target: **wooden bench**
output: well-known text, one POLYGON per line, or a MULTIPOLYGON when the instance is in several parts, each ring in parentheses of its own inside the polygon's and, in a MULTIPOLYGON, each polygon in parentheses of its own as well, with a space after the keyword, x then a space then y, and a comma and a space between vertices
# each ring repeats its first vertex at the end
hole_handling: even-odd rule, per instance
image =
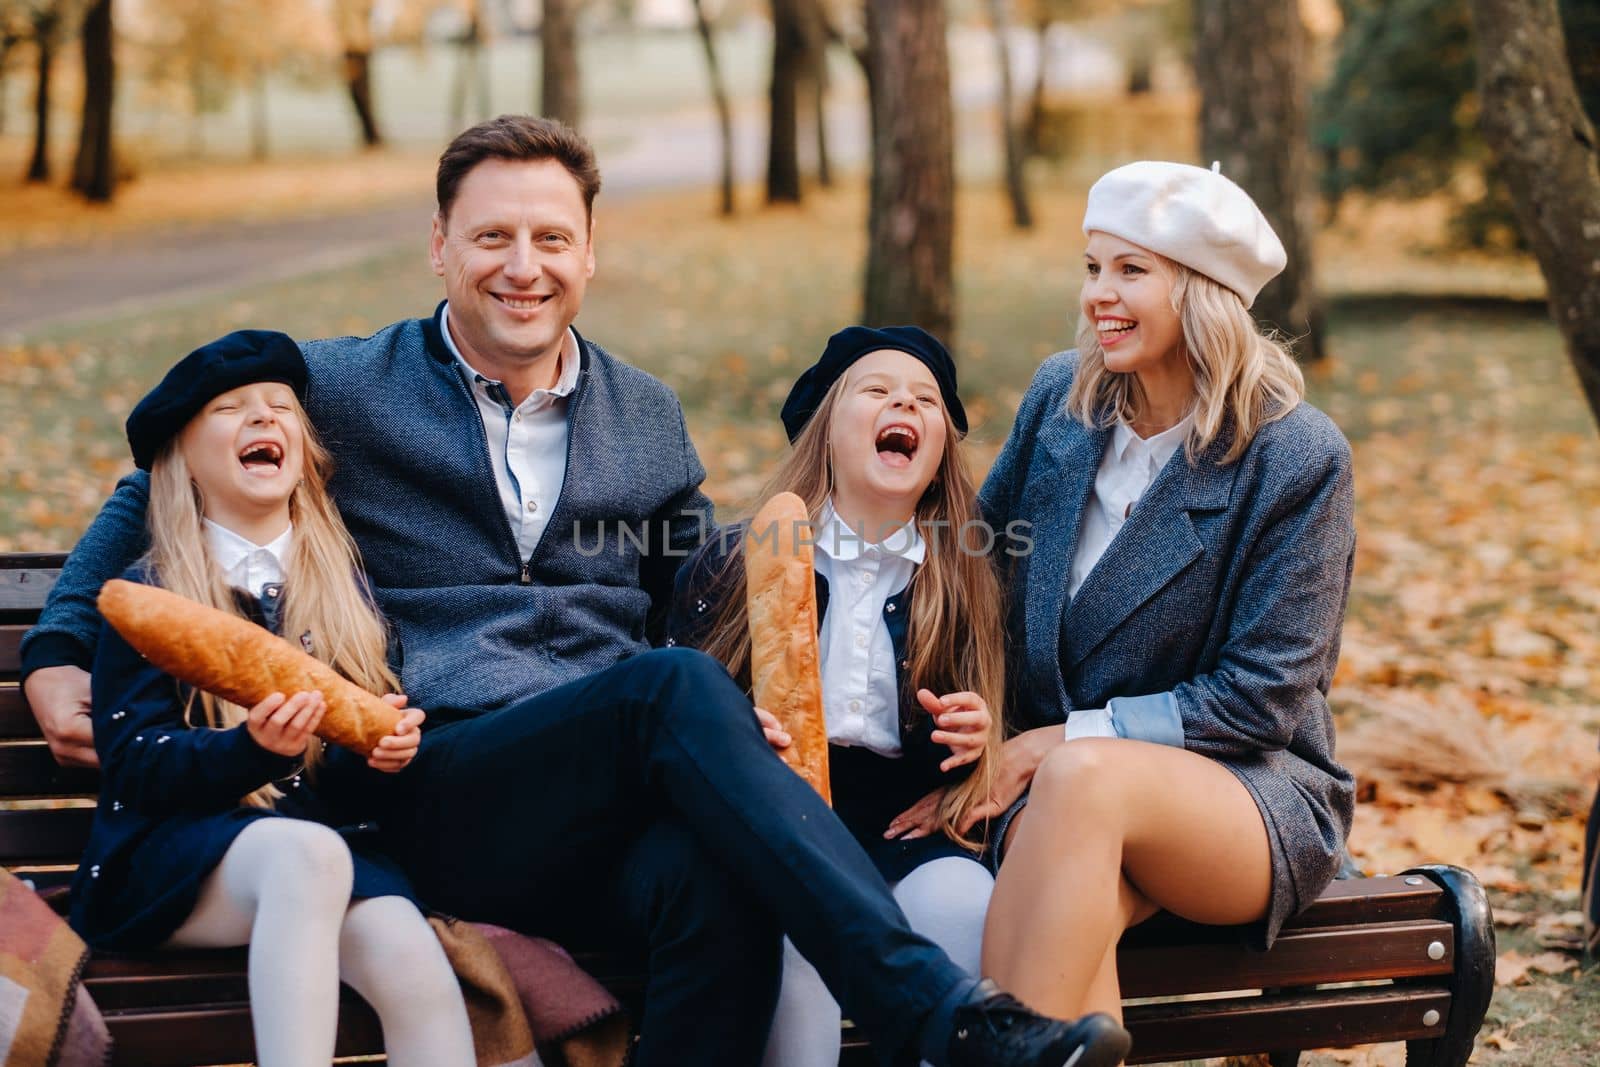
MULTIPOLYGON (((1429 865, 1396 876, 1335 881, 1313 906, 1288 924, 1271 952, 1250 951, 1236 929, 1199 927, 1163 915, 1131 932, 1118 950, 1127 1024, 1135 1038, 1133 1064, 1266 1051, 1275 1067, 1297 1063, 1299 1050, 1405 1040, 1412 1067, 1459 1067, 1467 1062, 1493 989, 1494 934, 1489 905, 1475 877, 1458 868, 1429 865)), ((44 888, 66 882, 81 852, 92 819, 97 773, 59 767, 48 752, 17 683, 19 644, 64 561, 61 555, 0 554, 0 805, 0 862, 44 888)), ((253 1057, 243 951, 94 957, 84 978, 115 1039, 115 1064, 186 1065, 244 1062, 253 1057)), ((347 989, 340 1016, 339 1055, 361 1055, 382 1050, 377 1018, 347 989)), ((636 1002, 643 983, 639 974, 605 956, 579 955, 583 963, 626 1002, 636 1002)), ((868 1063, 867 1042, 847 1029, 844 1062, 868 1063)))

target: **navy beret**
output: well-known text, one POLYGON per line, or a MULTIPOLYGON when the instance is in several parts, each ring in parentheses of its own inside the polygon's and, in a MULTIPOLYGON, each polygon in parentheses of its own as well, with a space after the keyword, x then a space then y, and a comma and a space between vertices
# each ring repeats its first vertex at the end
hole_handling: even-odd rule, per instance
POLYGON ((135 406, 124 427, 137 467, 148 471, 160 450, 212 399, 237 387, 271 380, 289 385, 303 403, 307 377, 306 365, 299 347, 286 333, 262 330, 243 330, 232 332, 191 352, 170 369, 160 383, 135 406))
POLYGON ((896 326, 877 328, 850 326, 831 336, 819 360, 801 375, 792 388, 782 408, 781 417, 791 442, 796 440, 830 388, 857 360, 872 352, 885 349, 905 352, 926 365, 934 375, 945 407, 958 431, 965 435, 968 427, 965 411, 958 396, 955 365, 945 347, 932 335, 917 326, 896 326))

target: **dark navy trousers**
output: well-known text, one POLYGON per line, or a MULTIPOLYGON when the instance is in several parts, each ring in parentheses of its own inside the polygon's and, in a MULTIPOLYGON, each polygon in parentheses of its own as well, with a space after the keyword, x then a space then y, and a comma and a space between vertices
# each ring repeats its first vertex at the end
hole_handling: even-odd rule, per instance
POLYGON ((429 905, 468 919, 493 922, 575 946, 614 945, 643 949, 648 977, 637 1064, 757 1064, 777 995, 781 930, 812 963, 846 1011, 887 1055, 912 1046, 925 1019, 967 976, 935 946, 911 930, 874 865, 821 799, 771 752, 743 694, 717 662, 698 652, 674 648, 646 653, 591 676, 499 710, 430 728, 414 763, 394 781, 394 801, 384 819, 385 834, 429 905))

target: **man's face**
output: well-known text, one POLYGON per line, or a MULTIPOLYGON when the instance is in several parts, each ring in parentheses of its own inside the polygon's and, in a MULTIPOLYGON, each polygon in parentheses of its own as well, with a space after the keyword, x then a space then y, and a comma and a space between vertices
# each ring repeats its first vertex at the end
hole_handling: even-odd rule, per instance
POLYGON ((447 219, 435 215, 429 255, 435 272, 444 280, 454 338, 468 360, 491 365, 522 365, 559 351, 566 331, 579 313, 588 280, 594 273, 593 231, 577 181, 554 159, 529 162, 490 159, 476 165, 461 181, 447 219))

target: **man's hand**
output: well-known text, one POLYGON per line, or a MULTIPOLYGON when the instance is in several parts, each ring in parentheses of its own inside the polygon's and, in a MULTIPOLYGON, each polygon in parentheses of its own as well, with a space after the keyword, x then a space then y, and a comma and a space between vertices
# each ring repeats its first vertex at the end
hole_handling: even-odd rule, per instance
POLYGON ((94 747, 90 711, 91 699, 90 674, 77 666, 63 665, 38 669, 29 674, 24 684, 24 694, 54 757, 62 766, 99 767, 99 761, 94 747))
POLYGON ((368 758, 368 765, 374 769, 387 773, 396 773, 408 765, 417 754, 421 739, 420 726, 426 715, 421 709, 407 708, 406 697, 402 694, 387 694, 382 699, 391 706, 404 711, 403 718, 397 723, 393 733, 380 739, 377 746, 368 758))

